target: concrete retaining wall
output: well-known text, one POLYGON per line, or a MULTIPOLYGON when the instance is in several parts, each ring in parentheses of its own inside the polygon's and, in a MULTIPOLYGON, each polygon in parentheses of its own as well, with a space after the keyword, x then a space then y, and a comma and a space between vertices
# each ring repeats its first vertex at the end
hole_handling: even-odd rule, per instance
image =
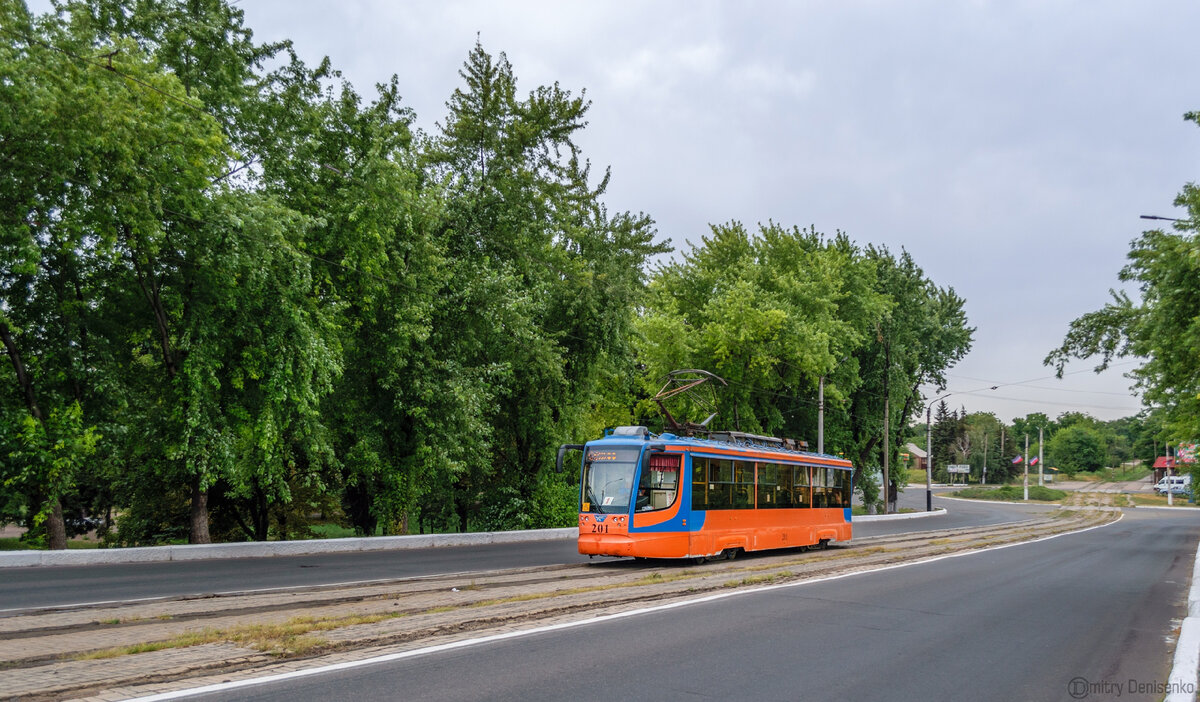
POLYGON ((1194 564, 1192 581, 1188 597, 1188 613, 1182 624, 1174 655, 1173 666, 1168 679, 1166 702, 1180 702, 1196 700, 1200 675, 1200 546, 1198 546, 1196 559, 1194 564))
POLYGON ((0 552, 0 567, 82 565, 240 558, 251 558, 345 552, 418 549, 422 548, 573 539, 579 534, 576 527, 567 528, 518 531, 370 537, 296 541, 260 542, 55 551, 30 551, 0 552))
POLYGON ((945 515, 947 512, 945 508, 939 508, 932 511, 925 511, 880 515, 882 514, 854 516, 851 520, 855 523, 860 522, 888 521, 921 518, 945 515))
MULTIPOLYGON (((394 536, 293 541, 260 542, 55 551, 26 551, 0 552, 0 567, 83 565, 241 558, 254 558, 344 552, 395 550, 549 540, 564 540, 577 538, 577 527, 569 528, 516 531, 394 536)), ((945 508, 932 511, 884 515, 853 516, 853 522, 865 522, 920 518, 947 514, 945 508)))

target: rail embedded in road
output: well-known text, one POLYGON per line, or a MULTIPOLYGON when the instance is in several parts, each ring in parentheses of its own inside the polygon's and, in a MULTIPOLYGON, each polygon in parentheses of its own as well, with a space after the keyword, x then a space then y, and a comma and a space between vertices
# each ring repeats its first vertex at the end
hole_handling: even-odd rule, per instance
POLYGON ((582 565, 542 567, 430 577, 348 587, 322 587, 219 597, 190 598, 62 611, 42 611, 0 618, 0 665, 7 669, 0 683, 0 696, 28 695, 79 696, 153 680, 176 680, 185 688, 197 674, 254 675, 284 659, 306 658, 370 648, 411 649, 504 631, 527 628, 636 609, 651 603, 682 602, 699 594, 832 576, 1057 534, 1107 523, 1118 516, 1108 512, 1050 512, 1046 517, 1009 524, 870 537, 821 552, 784 551, 691 567, 672 562, 613 561, 582 565))

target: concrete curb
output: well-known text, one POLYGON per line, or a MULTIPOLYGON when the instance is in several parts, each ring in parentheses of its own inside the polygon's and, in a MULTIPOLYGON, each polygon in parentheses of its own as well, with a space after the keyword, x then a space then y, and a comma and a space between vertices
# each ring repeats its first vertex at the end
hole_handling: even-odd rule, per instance
POLYGON ((939 508, 932 511, 926 511, 880 515, 881 514, 854 516, 852 518, 852 523, 863 522, 890 521, 921 518, 944 515, 948 512, 945 508, 939 508))
POLYGON ((1166 702, 1191 702, 1197 699, 1197 695, 1200 672, 1200 546, 1198 546, 1188 598, 1188 615, 1183 621, 1175 650, 1173 665, 1168 678, 1166 702))
POLYGON ((394 536, 293 541, 166 546, 64 551, 25 551, 0 553, 0 568, 13 567, 81 565, 266 557, 346 552, 419 549, 423 548, 574 539, 578 533, 577 527, 518 531, 394 536))

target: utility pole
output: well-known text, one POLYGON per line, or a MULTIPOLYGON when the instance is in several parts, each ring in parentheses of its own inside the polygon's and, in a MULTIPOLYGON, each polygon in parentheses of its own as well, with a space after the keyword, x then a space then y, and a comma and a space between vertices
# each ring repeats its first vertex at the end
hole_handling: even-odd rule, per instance
POLYGON ((1029 477, 1028 472, 1029 459, 1028 457, 1029 437, 1027 433, 1025 436, 1025 451, 1022 460, 1024 467, 1024 479, 1023 483, 1024 489, 1024 500, 1029 501, 1029 477))
POLYGON ((883 480, 884 514, 889 514, 890 500, 890 493, 889 470, 890 446, 889 419, 890 415, 890 399, 885 395, 884 437, 883 448, 883 480))
POLYGON ((817 453, 824 454, 824 395, 825 377, 823 374, 819 380, 818 422, 818 442, 817 453))
POLYGON ((1005 430, 1005 426, 1001 420, 1001 432, 999 452, 999 459, 1001 462, 1004 460, 1005 430))
POLYGON ((1172 475, 1173 463, 1169 443, 1170 442, 1164 441, 1164 451, 1166 456, 1167 474, 1168 478, 1167 485, 1167 490, 1168 506, 1173 506, 1173 485, 1169 479, 1172 475))
POLYGON ((986 485, 987 458, 988 452, 987 433, 984 431, 983 438, 983 456, 982 475, 981 484, 986 485))
POLYGON ((1038 482, 1039 486, 1044 486, 1043 447, 1043 427, 1039 427, 1039 446, 1038 469, 1038 482))

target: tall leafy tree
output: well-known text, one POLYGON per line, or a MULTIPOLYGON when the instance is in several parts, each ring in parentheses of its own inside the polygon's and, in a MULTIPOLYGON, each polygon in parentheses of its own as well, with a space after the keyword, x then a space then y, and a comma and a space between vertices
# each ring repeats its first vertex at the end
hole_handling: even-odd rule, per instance
MULTIPOLYGON (((1136 285, 1135 295, 1112 289, 1112 301, 1099 310, 1085 314, 1072 322, 1061 346, 1050 353, 1044 361, 1061 373, 1070 359, 1098 358, 1097 372, 1104 370, 1115 358, 1134 357, 1145 362, 1129 374, 1148 406, 1164 408, 1165 425, 1162 438, 1193 438, 1200 435, 1200 364, 1197 360, 1197 350, 1200 346, 1200 240, 1196 239, 1200 221, 1200 185, 1186 184, 1174 203, 1186 210, 1186 217, 1174 224, 1174 231, 1149 230, 1133 241, 1126 266, 1118 273, 1119 281, 1136 285)), ((1186 114, 1185 119, 1200 124, 1200 111, 1186 114)))
POLYGON ((850 395, 846 418, 851 429, 854 458, 859 466, 880 463, 883 450, 890 451, 889 465, 894 465, 904 441, 908 419, 921 408, 920 388, 928 384, 939 391, 945 388, 945 372, 969 352, 974 329, 968 326, 963 300, 952 289, 939 287, 926 276, 906 250, 895 256, 884 247, 868 246, 864 254, 875 270, 874 290, 891 302, 886 311, 866 332, 867 342, 853 352, 863 381, 850 395), (889 437, 884 441, 882 420, 886 407, 889 414, 889 437))
POLYGON ((448 273, 445 297, 451 302, 438 317, 438 328, 453 330, 446 346, 487 398, 491 460, 472 460, 454 476, 450 494, 462 529, 481 506, 482 493, 508 486, 517 499, 531 496, 559 438, 571 433, 596 394, 597 384, 629 354, 627 338, 641 290, 645 260, 666 248, 653 243, 654 231, 649 217, 625 213, 610 215, 600 201, 608 182, 607 173, 593 186, 590 168, 574 139, 586 124, 587 100, 555 86, 540 86, 525 96, 519 94, 511 66, 503 54, 493 58, 477 43, 460 73, 465 83, 449 98, 447 115, 425 152, 426 163, 446 186, 445 222, 438 237, 444 242, 448 273))
POLYGON ((193 175, 197 168, 182 153, 195 147, 199 163, 211 148, 202 119, 180 130, 182 106, 167 99, 176 86, 129 43, 103 44, 85 22, 65 24, 52 17, 32 18, 21 4, 0 4, 3 36, 0 46, 0 91, 4 92, 4 107, 0 112, 0 155, 6 175, 0 188, 7 215, 0 225, 0 336, 13 373, 11 388, 17 390, 24 406, 21 457, 10 461, 20 475, 9 474, 6 483, 23 486, 33 527, 46 523, 51 548, 65 548, 62 501, 96 464, 85 460, 97 437, 95 428, 106 405, 104 372, 110 359, 104 352, 100 302, 114 286, 118 241, 114 218, 124 215, 141 223, 161 200, 155 189, 133 203, 122 196, 123 182, 152 182, 154 169, 183 169, 193 175))
POLYGON ((1057 432, 1052 440, 1048 442, 1048 453, 1058 467, 1072 478, 1077 471, 1093 471, 1103 467, 1106 456, 1106 447, 1104 438, 1099 431, 1084 424, 1075 424, 1057 432))
MULTIPOLYGON (((282 475, 295 470, 314 480, 307 466, 327 464, 329 452, 317 409, 339 367, 336 343, 327 338, 328 308, 311 295, 310 258, 300 253, 310 220, 262 194, 231 186, 226 176, 234 156, 223 112, 200 99, 221 91, 200 81, 187 83, 187 71, 145 53, 142 47, 188 62, 140 23, 105 22, 122 16, 124 3, 66 3, 58 16, 46 16, 36 28, 42 35, 25 38, 28 52, 44 50, 43 66, 53 57, 58 64, 35 85, 66 86, 57 110, 63 125, 43 140, 59 155, 36 161, 38 169, 59 168, 37 194, 55 203, 49 217, 30 216, 48 242, 61 232, 78 238, 56 248, 83 261, 69 270, 94 270, 90 280, 96 296, 77 305, 100 320, 85 330, 102 329, 88 344, 111 352, 103 371, 105 388, 121 399, 112 407, 109 464, 129 506, 121 538, 134 541, 161 538, 163 505, 180 496, 191 506, 186 530, 192 542, 208 542, 208 489, 222 481, 230 495, 244 497, 256 492, 284 502, 289 497, 282 475), (77 111, 81 119, 61 118, 77 111)), ((191 3, 189 9, 221 10, 217 3, 191 3)), ((170 21, 185 22, 194 15, 163 12, 170 21)), ((35 292, 29 299, 44 302, 55 297, 35 292)))
MULTIPOLYGON (((845 384, 828 384, 826 396, 837 399, 858 382, 851 353, 865 342, 865 330, 889 308, 886 298, 873 291, 874 269, 843 234, 828 238, 814 231, 766 225, 753 235, 737 222, 717 226, 678 261, 662 265, 651 282, 651 299, 640 325, 645 342, 639 356, 646 366, 651 387, 668 371, 679 368, 705 368, 730 381, 719 396, 720 427, 815 438, 816 390, 820 377, 846 358, 839 376, 845 384)), ((700 408, 680 408, 695 415, 700 408)))

